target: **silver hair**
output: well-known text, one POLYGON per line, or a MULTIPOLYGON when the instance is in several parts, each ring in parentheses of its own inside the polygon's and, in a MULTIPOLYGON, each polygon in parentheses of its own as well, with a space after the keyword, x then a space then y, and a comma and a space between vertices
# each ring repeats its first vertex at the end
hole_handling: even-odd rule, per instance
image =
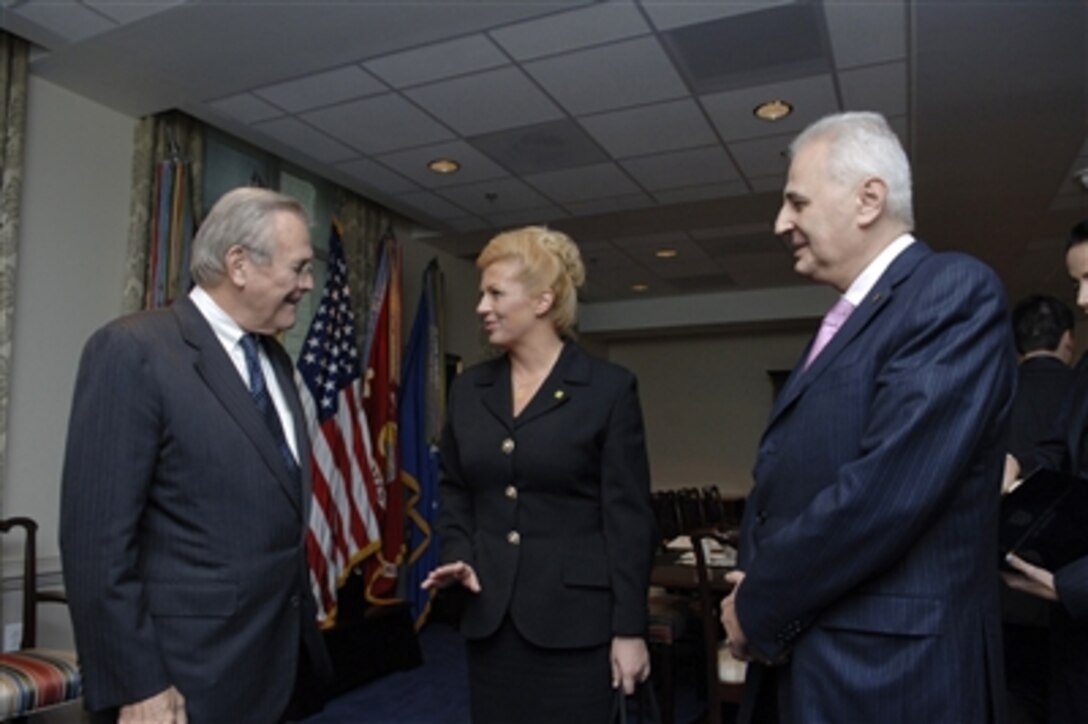
POLYGON ((799 150, 814 141, 825 141, 829 144, 828 171, 832 178, 841 183, 857 183, 868 177, 877 177, 883 180, 888 189, 885 208, 890 216, 913 230, 912 185, 910 163, 898 138, 882 115, 874 112, 848 112, 826 116, 807 127, 790 145, 791 156, 796 156, 799 150))
POLYGON ((226 274, 225 259, 230 248, 238 244, 246 249, 254 263, 264 265, 270 263, 275 249, 275 216, 278 211, 296 214, 309 227, 309 217, 304 207, 295 199, 271 190, 252 187, 240 187, 227 192, 217 201, 201 224, 193 241, 190 268, 193 280, 202 287, 216 284, 226 274))

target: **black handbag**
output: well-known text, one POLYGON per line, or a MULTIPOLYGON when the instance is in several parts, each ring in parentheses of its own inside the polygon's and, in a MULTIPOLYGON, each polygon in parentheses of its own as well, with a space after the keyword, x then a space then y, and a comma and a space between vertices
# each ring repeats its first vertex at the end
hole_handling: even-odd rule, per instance
POLYGON ((628 709, 631 702, 635 702, 635 710, 638 716, 633 720, 641 724, 661 724, 662 720, 652 682, 648 680, 637 685, 634 694, 629 697, 625 694, 622 687, 617 688, 612 709, 612 713, 609 720, 610 724, 628 724, 628 709))

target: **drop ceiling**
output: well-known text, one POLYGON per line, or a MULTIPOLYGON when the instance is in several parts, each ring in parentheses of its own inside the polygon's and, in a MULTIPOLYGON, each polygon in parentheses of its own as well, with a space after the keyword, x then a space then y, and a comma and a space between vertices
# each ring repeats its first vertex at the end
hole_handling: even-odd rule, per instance
POLYGON ((883 112, 903 139, 914 164, 918 233, 937 248, 969 251, 996 267, 1013 295, 1042 290, 1068 296, 1059 259, 1067 228, 1088 214, 1088 193, 1074 177, 1088 166, 1088 12, 1083 2, 787 1, 573 0, 485 2, 297 2, 77 0, 4 1, 0 25, 36 43, 31 73, 135 117, 175 107, 385 205, 415 222, 416 238, 456 255, 471 257, 497 229, 542 222, 567 231, 579 241, 589 265, 588 302, 800 285, 784 246, 770 231, 787 165, 784 148, 802 126, 832 111, 865 109, 883 112), (793 115, 771 124, 752 115, 757 103, 785 99, 795 108, 793 115), (459 160, 461 171, 442 177, 427 170, 426 163, 442 156, 459 160))

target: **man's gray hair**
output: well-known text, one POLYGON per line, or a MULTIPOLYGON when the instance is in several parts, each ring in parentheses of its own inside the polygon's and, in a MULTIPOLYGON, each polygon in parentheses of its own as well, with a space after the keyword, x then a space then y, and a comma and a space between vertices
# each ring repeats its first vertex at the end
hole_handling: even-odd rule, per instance
POLYGON ((217 201, 201 224, 193 241, 190 269, 193 280, 203 288, 215 284, 226 274, 225 257, 231 247, 239 245, 246 249, 256 264, 265 265, 270 263, 275 249, 275 215, 279 212, 294 213, 309 227, 309 217, 304 207, 295 199, 271 190, 253 187, 240 187, 227 192, 217 201))
POLYGON ((791 156, 795 156, 801 148, 815 141, 825 141, 829 144, 828 171, 832 178, 841 183, 849 184, 858 183, 868 177, 878 177, 884 181, 888 189, 886 208, 889 215, 913 229, 912 185, 910 163, 897 136, 881 114, 872 112, 849 112, 826 116, 807 127, 790 145, 791 156))

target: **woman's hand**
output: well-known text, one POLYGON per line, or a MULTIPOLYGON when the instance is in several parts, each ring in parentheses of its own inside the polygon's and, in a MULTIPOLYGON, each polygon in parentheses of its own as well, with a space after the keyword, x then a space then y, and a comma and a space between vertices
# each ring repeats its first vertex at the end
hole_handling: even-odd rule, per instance
POLYGON ((1010 587, 1041 598, 1052 601, 1059 601, 1052 572, 1028 563, 1014 554, 1010 553, 1006 556, 1006 562, 1020 573, 1001 572, 1002 577, 1010 587))
POLYGON ((650 667, 649 654, 644 639, 640 637, 617 637, 612 638, 611 653, 612 685, 614 689, 622 686, 625 694, 630 695, 634 693, 637 684, 646 681, 650 674, 650 667))
POLYGON ((420 586, 426 590, 433 588, 444 588, 454 584, 459 583, 473 593, 478 593, 482 590, 476 573, 472 567, 462 561, 458 561, 443 565, 431 571, 420 586))

